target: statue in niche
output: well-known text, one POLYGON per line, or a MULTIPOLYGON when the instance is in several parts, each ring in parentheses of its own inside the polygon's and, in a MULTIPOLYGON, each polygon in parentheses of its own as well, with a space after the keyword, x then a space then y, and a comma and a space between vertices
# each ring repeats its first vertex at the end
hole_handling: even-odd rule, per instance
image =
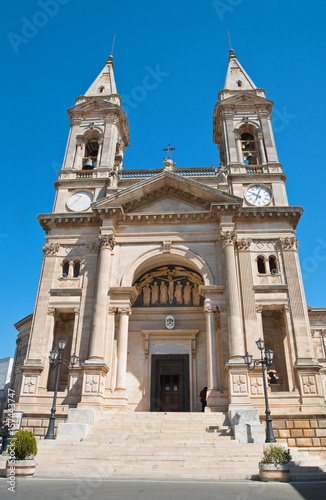
POLYGON ((148 284, 147 283, 143 289, 143 302, 144 306, 148 306, 150 303, 151 290, 148 284))
POLYGON ((224 184, 228 183, 227 182, 228 173, 228 169, 223 165, 221 165, 218 171, 218 177, 219 183, 224 184))
POLYGON ((157 282, 158 281, 155 281, 152 287, 152 304, 156 304, 158 303, 159 293, 159 288, 157 282))
POLYGON ((160 303, 162 304, 166 304, 168 299, 167 288, 167 287, 164 281, 161 281, 160 290, 160 303))
POLYGON ((196 306, 200 305, 200 297, 199 288, 198 284, 195 284, 192 291, 193 297, 193 305, 196 306))
POLYGON ((189 280, 186 284, 186 285, 184 288, 183 297, 185 306, 186 305, 191 305, 191 290, 192 288, 189 282, 189 280))
POLYGON ((177 281, 175 288, 175 296, 177 304, 182 304, 183 302, 183 297, 182 293, 183 287, 180 281, 177 281))

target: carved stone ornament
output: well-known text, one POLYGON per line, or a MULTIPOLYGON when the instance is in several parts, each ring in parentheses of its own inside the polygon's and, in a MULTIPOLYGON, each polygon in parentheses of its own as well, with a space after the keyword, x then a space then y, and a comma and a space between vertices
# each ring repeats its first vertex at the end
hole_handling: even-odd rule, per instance
POLYGON ((164 241, 163 244, 163 252, 166 253, 171 253, 171 249, 172 243, 171 241, 164 241))
POLYGON ((293 250, 297 251, 299 243, 298 240, 293 237, 288 237, 284 238, 279 238, 280 244, 283 250, 293 250))
POLYGON ((313 376, 302 376, 302 381, 303 393, 306 394, 317 394, 316 381, 314 374, 313 376))
POLYGON ((175 325, 175 319, 172 315, 168 315, 165 320, 165 325, 167 329, 173 329, 175 325))
POLYGON ((26 394, 35 394, 36 390, 37 380, 37 376, 26 376, 24 379, 23 389, 23 393, 26 394))
POLYGON ((245 250, 249 250, 251 246, 252 241, 249 237, 248 239, 242 238, 244 239, 237 239, 237 246, 238 250, 242 251, 245 250))
POLYGON ((211 314, 216 312, 217 311, 217 307, 210 304, 205 304, 204 309, 205 314, 211 314))
POLYGON ((60 247, 60 244, 50 243, 46 243, 43 247, 43 254, 46 256, 51 256, 56 255, 60 247))
POLYGON ((204 284, 201 276, 192 270, 181 266, 161 266, 151 270, 140 277, 134 284, 138 294, 133 306, 139 307, 172 306, 176 307, 187 306, 195 306, 204 305, 199 286, 204 284))
POLYGON ((256 312, 258 313, 262 313, 263 309, 263 306, 259 304, 257 304, 256 307, 256 312))
POLYGON ((117 308, 115 307, 110 306, 109 309, 109 314, 115 314, 117 310, 117 308))
POLYGON ((115 245, 116 244, 115 239, 113 234, 108 234, 110 235, 103 235, 99 236, 100 244, 100 249, 104 248, 108 248, 112 251, 115 245))
POLYGON ((226 305, 218 305, 218 309, 220 314, 225 313, 227 312, 227 308, 226 305))
POLYGON ((118 308, 118 310, 119 314, 124 315, 122 314, 127 315, 131 315, 131 311, 130 307, 122 307, 118 308))
POLYGON ((85 249, 87 254, 97 254, 97 253, 99 249, 99 244, 97 243, 87 243, 85 249))
POLYGON ((235 394, 241 394, 246 393, 248 392, 246 375, 239 374, 237 375, 232 375, 232 392, 235 394))
POLYGON ((56 309, 54 308, 56 307, 48 307, 48 309, 47 314, 50 315, 55 316, 56 309))
POLYGON ((224 247, 225 246, 229 244, 233 244, 234 246, 235 240, 235 233, 230 231, 225 231, 227 232, 221 232, 221 241, 224 247))

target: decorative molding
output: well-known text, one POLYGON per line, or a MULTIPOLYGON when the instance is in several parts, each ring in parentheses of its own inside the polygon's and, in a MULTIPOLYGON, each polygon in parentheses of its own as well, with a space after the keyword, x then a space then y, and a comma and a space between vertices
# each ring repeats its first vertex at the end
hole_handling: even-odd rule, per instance
POLYGON ((251 238, 245 239, 247 238, 243 238, 241 239, 237 239, 236 242, 237 248, 239 251, 250 250, 251 245, 252 241, 251 238))
POLYGON ((37 376, 33 375, 34 376, 26 376, 24 377, 23 390, 23 394, 35 394, 36 392, 37 380, 37 376))
POLYGON ((259 395, 259 396, 264 394, 263 382, 263 378, 261 377, 252 377, 250 378, 250 382, 251 394, 254 395, 259 395))
POLYGON ((298 240, 293 237, 288 237, 284 238, 279 238, 279 241, 282 249, 285 250, 292 250, 297 251, 299 243, 298 240))
POLYGON ((99 245, 101 251, 102 248, 107 248, 111 250, 113 250, 114 247, 116 243, 113 233, 108 235, 103 235, 99 236, 99 241, 100 241, 99 245))
POLYGON ((60 246, 60 244, 50 243, 46 243, 43 247, 43 252, 44 256, 52 256, 56 255, 59 250, 60 246))
POLYGON ((277 246, 277 241, 275 240, 253 240, 253 243, 255 250, 262 251, 275 251, 277 246))
POLYGON ((247 385, 247 376, 243 374, 236 374, 231 376, 232 384, 232 393, 235 394, 243 394, 248 392, 247 385))
POLYGON ((220 234, 221 240, 223 247, 224 247, 229 244, 235 245, 235 233, 232 231, 227 231, 225 232, 221 232, 220 234))
POLYGON ((316 379, 314 375, 309 375, 311 376, 302 376, 301 378, 302 382, 303 392, 305 394, 317 394, 317 392, 316 379))

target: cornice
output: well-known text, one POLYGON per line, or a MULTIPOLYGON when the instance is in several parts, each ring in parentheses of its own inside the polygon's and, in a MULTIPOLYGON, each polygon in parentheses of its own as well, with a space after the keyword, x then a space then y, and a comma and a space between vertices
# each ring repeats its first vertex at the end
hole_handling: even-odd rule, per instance
POLYGON ((37 218, 41 226, 47 235, 51 229, 59 227, 69 227, 77 225, 80 226, 98 226, 101 224, 101 220, 97 214, 90 213, 80 214, 73 214, 68 213, 64 214, 38 214, 37 218))
POLYGON ((234 222, 246 222, 250 221, 257 222, 268 222, 272 221, 283 222, 285 221, 290 223, 295 230, 303 212, 303 207, 270 207, 258 208, 244 207, 234 216, 234 222))

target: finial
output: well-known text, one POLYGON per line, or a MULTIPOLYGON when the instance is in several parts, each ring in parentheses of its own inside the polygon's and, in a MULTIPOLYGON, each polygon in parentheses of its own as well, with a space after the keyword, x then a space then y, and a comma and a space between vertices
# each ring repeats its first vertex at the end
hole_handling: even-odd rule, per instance
POLYGON ((229 43, 230 47, 230 50, 232 50, 232 48, 230 36, 229 31, 227 32, 228 34, 229 43))

